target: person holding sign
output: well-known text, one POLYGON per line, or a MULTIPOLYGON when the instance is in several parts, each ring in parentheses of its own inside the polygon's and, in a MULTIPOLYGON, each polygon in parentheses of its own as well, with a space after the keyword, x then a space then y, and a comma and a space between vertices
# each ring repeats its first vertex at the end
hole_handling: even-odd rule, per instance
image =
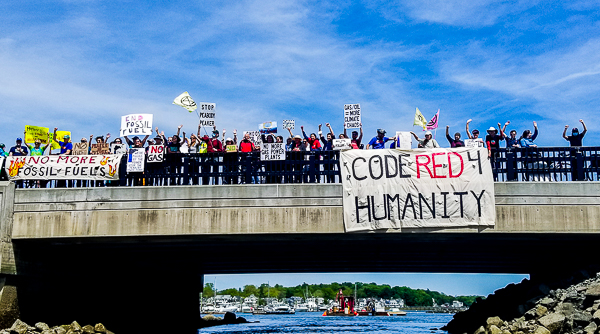
POLYGON ((469 130, 469 124, 472 120, 473 119, 469 119, 466 123, 466 132, 468 136, 468 138, 474 141, 475 142, 477 142, 478 147, 485 147, 485 144, 482 138, 479 138, 479 130, 475 129, 472 132, 472 134, 469 130))
POLYGON ((412 134, 419 144, 420 149, 421 148, 438 148, 440 147, 436 140, 432 138, 432 134, 430 130, 425 132, 425 137, 424 139, 420 139, 415 133, 411 131, 410 133, 412 134))
POLYGON ((383 129, 377 129, 377 136, 371 139, 371 140, 367 145, 367 149, 385 149, 385 145, 388 141, 397 139, 394 137, 388 138, 390 137, 385 137, 386 131, 383 129))
POLYGON ((461 140, 461 136, 459 132, 456 132, 454 135, 454 139, 451 138, 449 134, 449 127, 447 124, 446 129, 446 138, 450 144, 451 148, 462 147, 466 146, 465 145, 463 141, 461 140))
MULTIPOLYGON (((237 166, 238 166, 237 143, 237 130, 234 130, 234 138, 228 138, 224 140, 224 146, 226 149, 226 153, 223 158, 223 164, 224 162, 223 170, 226 174, 232 172, 234 173, 238 171, 237 166)), ((235 176, 226 176, 223 178, 224 184, 238 184, 238 179, 237 175, 235 176)), ((226 132, 226 129, 223 129, 223 136, 226 132)))
POLYGON ((131 140, 127 137, 129 136, 124 136, 125 139, 130 148, 140 148, 144 147, 145 144, 149 136, 150 135, 146 135, 143 140, 139 140, 141 139, 137 136, 133 137, 133 139, 131 140))
MULTIPOLYGON (((360 149, 363 136, 362 122, 361 124, 360 122, 360 137, 358 132, 356 131, 352 131, 352 135, 351 142, 353 149, 360 149)), ((343 134, 345 138, 348 138, 346 128, 344 128, 344 132, 343 134)))
POLYGON ((72 151, 73 147, 73 145, 71 141, 70 140, 70 136, 68 135, 64 135, 63 140, 64 141, 57 141, 56 137, 58 128, 55 127, 54 130, 53 137, 53 141, 57 142, 60 146, 60 155, 70 155, 72 151))

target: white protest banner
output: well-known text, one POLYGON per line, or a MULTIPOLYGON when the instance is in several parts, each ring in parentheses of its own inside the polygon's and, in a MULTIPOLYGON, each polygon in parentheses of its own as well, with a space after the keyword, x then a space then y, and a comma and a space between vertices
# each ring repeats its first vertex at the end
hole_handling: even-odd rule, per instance
POLYGON ((0 156, 0 168, 4 167, 3 166, 4 160, 5 162, 5 158, 4 156, 0 156))
POLYGON ((361 123, 361 111, 360 104, 344 104, 344 129, 355 128, 359 128, 361 123))
POLYGON ((119 155, 127 154, 127 151, 128 149, 126 145, 121 143, 114 143, 110 145, 110 150, 111 154, 121 154, 119 155))
POLYGON ((121 159, 121 155, 51 155, 49 156, 41 156, 7 157, 5 168, 7 174, 10 180, 119 180, 118 172, 121 159))
POLYGON ((153 114, 132 114, 130 115, 122 116, 121 122, 120 137, 129 136, 152 135, 152 130, 153 114))
POLYGON ((412 147, 412 134, 409 132, 402 132, 398 131, 400 132, 396 132, 396 148, 410 150, 412 147))
POLYGON ((282 128, 285 129, 295 129, 295 120, 283 120, 282 123, 282 128))
POLYGON ((212 127, 215 125, 216 107, 216 103, 210 103, 202 102, 198 105, 200 105, 199 118, 200 116, 200 125, 203 127, 212 127))
POLYGON ((145 148, 130 148, 128 152, 127 167, 127 173, 134 172, 143 172, 144 170, 145 152, 145 148))
POLYGON ((277 133, 277 122, 265 122, 258 125, 258 128, 261 134, 264 134, 277 133))
POLYGON ((280 160, 285 160, 285 143, 263 143, 261 147, 260 155, 261 155, 260 159, 263 161, 280 160))
POLYGON ((480 138, 476 138, 478 139, 467 139, 464 141, 465 147, 470 148, 476 148, 483 147, 485 146, 483 140, 480 138))
POLYGON ((351 140, 352 139, 333 139, 333 149, 336 150, 341 150, 352 149, 351 140))
POLYGON ((249 134, 250 138, 250 140, 256 147, 260 147, 262 143, 262 139, 261 136, 260 131, 244 131, 244 136, 247 134, 249 134))
POLYGON ((341 152, 341 173, 342 177, 344 220, 346 231, 365 231, 382 229, 475 227, 482 226, 493 226, 495 222, 495 206, 493 174, 486 150, 482 148, 472 149, 464 148, 448 149, 438 148, 436 149, 394 150, 349 150, 341 152))
POLYGON ((164 148, 166 148, 162 145, 149 145, 148 147, 147 160, 148 163, 163 162, 164 158, 164 148))

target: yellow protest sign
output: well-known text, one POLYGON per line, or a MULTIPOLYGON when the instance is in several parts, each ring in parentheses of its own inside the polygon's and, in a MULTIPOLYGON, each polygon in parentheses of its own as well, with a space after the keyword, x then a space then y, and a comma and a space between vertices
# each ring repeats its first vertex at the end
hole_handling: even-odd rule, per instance
POLYGON ((71 132, 69 131, 56 131, 56 138, 57 142, 54 142, 52 139, 53 134, 50 135, 51 147, 51 149, 59 149, 61 148, 59 143, 58 142, 64 141, 64 136, 67 135, 70 137, 71 137, 71 132))
POLYGON ((27 143, 34 143, 36 139, 39 139, 43 145, 48 144, 49 137, 48 134, 49 129, 50 128, 27 125, 25 127, 25 135, 24 142, 27 143))
POLYGON ((226 148, 226 152, 237 152, 237 146, 235 145, 227 145, 226 148))

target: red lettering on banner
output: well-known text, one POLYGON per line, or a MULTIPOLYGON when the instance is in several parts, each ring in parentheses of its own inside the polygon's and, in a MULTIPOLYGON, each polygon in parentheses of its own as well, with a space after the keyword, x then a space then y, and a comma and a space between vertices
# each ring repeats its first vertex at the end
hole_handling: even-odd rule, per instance
POLYGON ((433 174, 433 178, 445 178, 448 176, 444 175, 437 175, 437 171, 436 168, 443 167, 443 165, 441 164, 436 164, 435 157, 439 155, 445 155, 445 153, 433 153, 432 156, 432 164, 433 174))
POLYGON ((97 156, 91 156, 89 160, 89 164, 95 164, 95 160, 97 156))
POLYGON ((450 178, 458 178, 463 173, 464 169, 464 164, 463 159, 461 155, 455 152, 449 152, 448 155, 449 175, 450 178), (456 175, 453 174, 453 171, 451 159, 451 154, 457 155, 460 160, 460 172, 456 175))
POLYGON ((417 178, 420 178, 420 166, 426 167, 425 168, 432 179, 433 177, 431 171, 427 165, 432 161, 428 155, 416 155, 417 176, 417 178), (425 163, 420 163, 419 160, 420 157, 424 157, 427 158, 427 162, 425 163))
POLYGON ((86 162, 88 158, 88 156, 81 156, 80 161, 81 164, 86 163, 86 162))
POLYGON ((64 162, 68 162, 68 158, 70 157, 62 155, 58 157, 57 162, 61 162, 62 159, 64 162))

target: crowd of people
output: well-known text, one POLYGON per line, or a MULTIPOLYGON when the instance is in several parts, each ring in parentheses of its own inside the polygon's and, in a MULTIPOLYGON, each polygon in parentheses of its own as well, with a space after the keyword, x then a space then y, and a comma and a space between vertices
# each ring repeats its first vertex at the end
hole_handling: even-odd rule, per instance
MULTIPOLYGON (((167 155, 180 153, 259 152, 261 148, 257 140, 246 132, 238 142, 237 130, 233 131, 233 137, 227 137, 225 128, 220 133, 216 126, 209 130, 211 134, 200 135, 203 128, 199 125, 196 133, 191 133, 188 137, 181 124, 172 136, 167 137, 157 126, 154 130, 155 136, 151 139, 149 134, 141 138, 124 136, 123 140, 119 137, 109 142, 110 132, 103 136, 91 136, 81 138, 80 143, 111 144, 111 153, 126 153, 128 148, 147 148, 151 145, 163 146, 167 155)), ((398 142, 396 137, 387 137, 385 129, 377 129, 377 134, 364 145, 362 125, 348 136, 346 128, 337 138, 330 124, 326 122, 327 132, 323 133, 322 124, 318 124, 318 132, 307 135, 303 126, 299 127, 301 134, 294 134, 292 129, 286 129, 289 135, 286 139, 283 135, 262 134, 260 140, 265 143, 285 143, 285 150, 290 152, 309 151, 334 151, 334 139, 347 139, 351 149, 384 149, 389 141, 389 148, 396 148, 398 142)), ((537 147, 535 141, 539 133, 537 123, 533 122, 533 132, 528 129, 523 131, 521 136, 517 138, 517 131, 513 129, 507 132, 510 121, 487 129, 485 137, 481 137, 478 129, 469 130, 472 119, 468 119, 465 126, 468 142, 457 132, 450 136, 450 128, 446 126, 446 138, 451 148, 470 146, 488 147, 488 158, 494 160, 495 151, 501 147, 501 141, 505 142, 506 148, 524 148, 537 147)), ((73 143, 69 134, 57 139, 57 127, 52 134, 47 135, 61 147, 57 152, 52 152, 50 140, 44 141, 37 139, 32 143, 24 143, 22 138, 16 138, 16 144, 8 149, 0 142, 0 156, 39 156, 47 154, 73 155, 73 143)), ((571 129, 571 134, 567 136, 568 124, 564 127, 563 138, 572 146, 582 146, 587 129, 584 121, 580 119, 583 131, 575 127, 571 129)), ((441 146, 430 131, 426 131, 421 139, 414 131, 409 132, 416 139, 418 148, 437 148, 441 146)), ((234 157, 224 154, 221 162, 231 163, 234 157)), ((323 169, 332 170, 333 166, 326 164, 323 169)), ((333 176, 327 176, 327 181, 332 182, 333 176)), ((91 151, 93 145, 88 145, 88 155, 91 151)), ((252 182, 260 182, 254 176, 252 182)), ((230 177, 224 183, 232 182, 230 177)))

